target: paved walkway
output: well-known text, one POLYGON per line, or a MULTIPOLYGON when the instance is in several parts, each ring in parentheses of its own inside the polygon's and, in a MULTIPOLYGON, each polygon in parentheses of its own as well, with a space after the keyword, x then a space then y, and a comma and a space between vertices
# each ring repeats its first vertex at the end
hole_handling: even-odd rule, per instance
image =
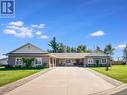
POLYGON ((31 81, 19 87, 14 90, 13 90, 6 94, 7 95, 86 95, 102 91, 115 87, 115 86, 111 84, 89 71, 84 68, 76 67, 56 67, 56 68, 46 73, 31 81))

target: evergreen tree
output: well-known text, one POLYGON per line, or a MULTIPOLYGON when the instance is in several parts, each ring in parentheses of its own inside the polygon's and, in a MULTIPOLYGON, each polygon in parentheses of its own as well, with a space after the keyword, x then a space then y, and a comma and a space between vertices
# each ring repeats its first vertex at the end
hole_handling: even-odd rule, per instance
POLYGON ((53 37, 53 38, 49 43, 48 45, 53 49, 51 50, 50 49, 50 53, 51 51, 54 52, 54 53, 58 52, 58 44, 55 37, 53 37))

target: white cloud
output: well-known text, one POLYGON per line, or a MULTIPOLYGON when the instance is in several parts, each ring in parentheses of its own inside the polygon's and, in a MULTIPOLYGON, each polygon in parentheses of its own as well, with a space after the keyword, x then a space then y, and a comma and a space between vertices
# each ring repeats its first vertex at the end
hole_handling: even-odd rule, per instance
POLYGON ((9 29, 6 29, 2 31, 4 32, 2 33, 9 34, 15 35, 16 33, 16 31, 14 30, 9 29))
POLYGON ((21 27, 15 26, 6 26, 6 28, 13 29, 19 29, 21 27))
POLYGON ((45 28, 45 24, 42 24, 38 25, 31 25, 31 27, 38 28, 45 28))
POLYGON ((122 49, 126 47, 126 45, 125 44, 121 44, 115 47, 117 49, 122 49))
POLYGON ((102 31, 100 30, 95 32, 94 32, 89 35, 91 36, 104 36, 106 34, 102 31))
POLYGON ((17 32, 16 36, 23 38, 32 38, 33 36, 32 30, 28 28, 24 27, 22 27, 18 29, 20 31, 18 32, 17 32))
POLYGON ((24 23, 21 21, 18 21, 14 22, 9 22, 8 25, 17 26, 21 27, 19 26, 23 26, 24 23))
POLYGON ((24 27, 10 26, 5 27, 8 28, 4 30, 3 33, 10 34, 12 34, 18 37, 23 38, 32 38, 33 36, 32 29, 26 28, 28 27, 24 27))
POLYGON ((37 35, 41 35, 43 33, 41 31, 37 31, 35 34, 37 35))
POLYGON ((45 35, 41 35, 40 38, 41 39, 48 39, 49 37, 45 35))
POLYGON ((3 31, 3 33, 8 34, 14 35, 14 36, 22 38, 30 38, 34 37, 42 39, 48 39, 48 36, 44 35, 43 36, 41 31, 38 31, 37 27, 38 28, 44 28, 45 24, 35 25, 26 27, 25 25, 24 27, 24 23, 21 21, 17 21, 15 22, 9 22, 7 25, 6 23, 3 31))

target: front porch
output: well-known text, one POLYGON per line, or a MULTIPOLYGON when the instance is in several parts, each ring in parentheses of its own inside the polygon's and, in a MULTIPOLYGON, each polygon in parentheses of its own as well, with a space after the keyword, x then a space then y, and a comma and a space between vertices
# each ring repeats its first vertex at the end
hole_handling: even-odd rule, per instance
POLYGON ((65 58, 61 59, 56 59, 56 66, 83 66, 84 61, 82 60, 84 59, 74 59, 65 58))

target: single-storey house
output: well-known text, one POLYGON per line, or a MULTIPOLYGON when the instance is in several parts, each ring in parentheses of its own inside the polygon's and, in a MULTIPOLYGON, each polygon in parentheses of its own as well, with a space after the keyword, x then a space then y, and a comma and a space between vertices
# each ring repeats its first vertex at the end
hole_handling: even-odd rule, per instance
POLYGON ((6 66, 8 63, 8 58, 4 58, 0 59, 0 65, 6 66))
POLYGON ((27 65, 23 63, 27 62, 27 58, 31 63, 30 63, 33 67, 40 66, 44 66, 44 65, 48 67, 61 66, 93 66, 102 65, 102 66, 110 63, 110 56, 106 55, 107 54, 93 53, 49 53, 45 51, 30 43, 28 43, 24 45, 6 54, 8 57, 8 65, 13 67, 18 66, 23 66, 27 65))

